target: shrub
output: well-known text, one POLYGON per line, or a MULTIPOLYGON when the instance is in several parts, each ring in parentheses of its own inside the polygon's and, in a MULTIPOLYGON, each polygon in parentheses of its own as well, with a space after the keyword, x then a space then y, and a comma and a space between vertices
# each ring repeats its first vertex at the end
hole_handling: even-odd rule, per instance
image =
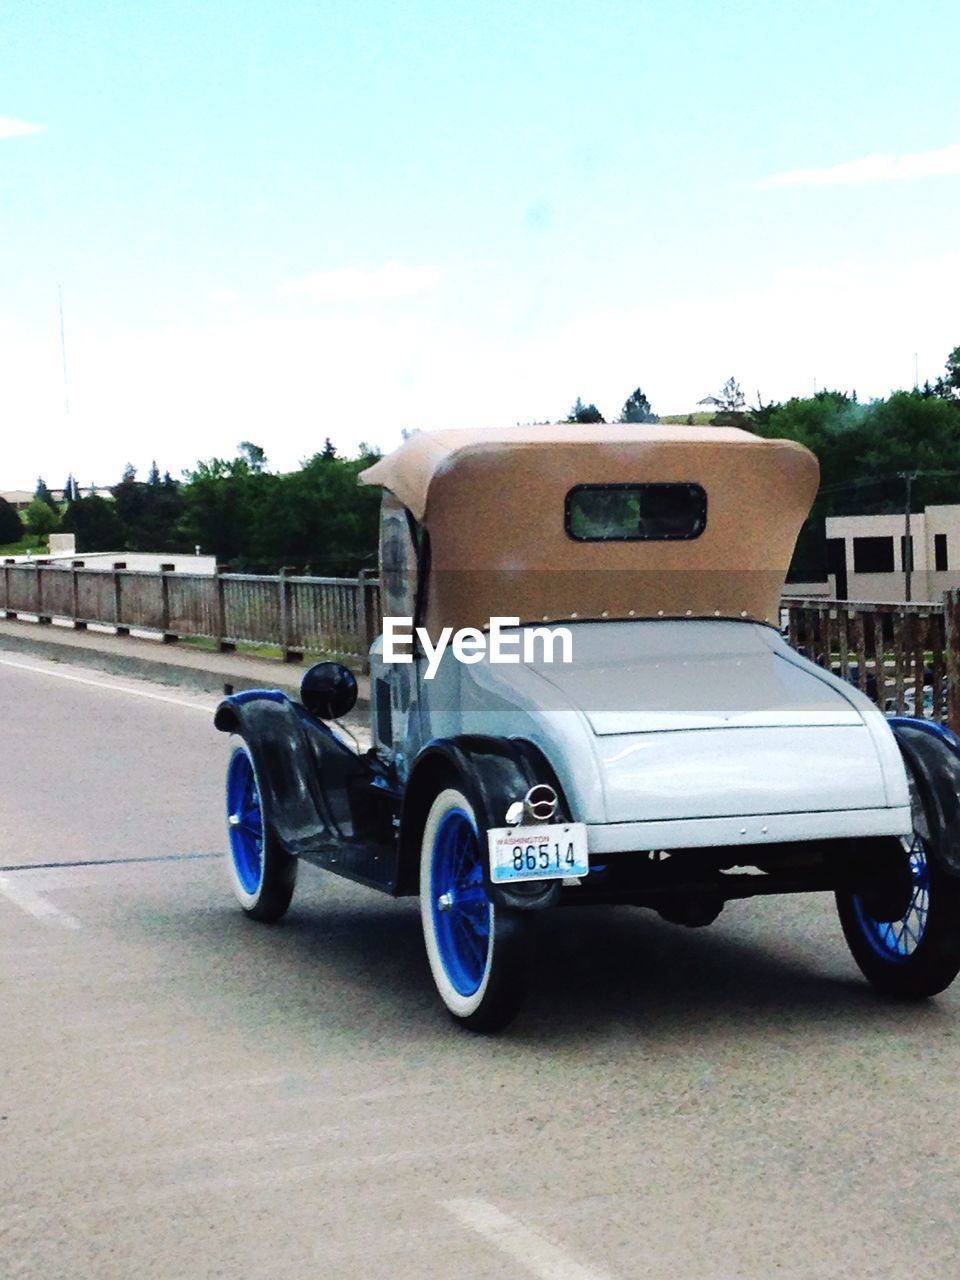
POLYGON ((53 511, 47 503, 41 498, 37 497, 30 502, 25 512, 27 528, 29 532, 39 536, 46 536, 53 532, 59 527, 60 519, 59 514, 53 511))
POLYGON ((5 499, 0 496, 0 545, 18 542, 24 534, 24 527, 14 506, 5 499))

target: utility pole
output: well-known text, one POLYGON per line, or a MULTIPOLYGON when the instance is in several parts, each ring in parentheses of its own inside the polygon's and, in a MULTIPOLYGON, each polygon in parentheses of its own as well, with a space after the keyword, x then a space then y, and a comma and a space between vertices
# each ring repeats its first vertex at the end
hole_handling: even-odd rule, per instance
POLYGON ((905 482, 905 529, 903 559, 903 564, 905 576, 905 601, 909 603, 912 599, 912 587, 913 553, 911 535, 911 513, 912 483, 918 473, 914 471, 897 473, 905 482))

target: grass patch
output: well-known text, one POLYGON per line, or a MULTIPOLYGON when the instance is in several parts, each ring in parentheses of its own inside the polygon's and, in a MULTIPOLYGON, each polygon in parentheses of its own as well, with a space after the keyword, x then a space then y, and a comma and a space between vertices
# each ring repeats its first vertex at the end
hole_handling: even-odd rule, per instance
MULTIPOLYGON (((362 660, 355 655, 333 654, 328 652, 318 653, 306 651, 302 664, 292 664, 296 666, 301 666, 305 669, 313 663, 321 661, 336 661, 358 673, 362 667, 362 660)), ((278 662, 282 661, 282 652, 279 646, 264 645, 240 642, 236 644, 235 652, 239 655, 262 658, 278 662)), ((177 643, 204 652, 219 652, 217 641, 206 637, 181 637, 177 643)))
POLYGON ((661 424, 684 425, 712 425, 715 416, 713 412, 697 412, 689 415, 679 414, 660 416, 661 424))
MULTIPOLYGON (((238 643, 235 650, 239 654, 276 660, 280 660, 282 656, 281 649, 277 646, 238 643)), ((207 637, 188 637, 182 636, 177 643, 191 648, 206 652, 218 652, 218 642, 207 637)))
POLYGON ((24 555, 30 552, 38 556, 48 554, 48 540, 46 536, 26 534, 16 542, 0 545, 0 556, 24 555))

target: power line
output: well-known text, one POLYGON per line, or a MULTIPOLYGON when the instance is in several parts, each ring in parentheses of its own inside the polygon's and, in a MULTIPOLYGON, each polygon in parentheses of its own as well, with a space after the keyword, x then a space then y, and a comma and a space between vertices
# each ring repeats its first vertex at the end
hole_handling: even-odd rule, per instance
POLYGON ((823 487, 819 490, 818 497, 846 490, 862 488, 903 480, 908 473, 915 478, 919 477, 928 478, 953 478, 960 477, 960 470, 928 470, 919 469, 908 472, 901 472, 872 477, 868 477, 845 482, 839 482, 823 487))

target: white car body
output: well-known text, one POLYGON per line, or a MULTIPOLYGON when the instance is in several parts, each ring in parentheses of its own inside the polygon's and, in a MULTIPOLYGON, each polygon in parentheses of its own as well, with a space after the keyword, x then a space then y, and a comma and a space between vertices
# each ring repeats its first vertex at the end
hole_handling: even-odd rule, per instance
POLYGON ((591 854, 790 842, 848 837, 905 836, 911 828, 907 777, 900 753, 880 711, 862 694, 793 651, 773 627, 747 621, 700 619, 571 622, 572 662, 464 665, 447 652, 434 679, 424 680, 424 658, 408 665, 383 664, 380 641, 373 646, 371 679, 389 684, 395 765, 402 776, 429 741, 472 733, 527 740, 539 747, 554 768, 575 820, 587 823, 591 854))

